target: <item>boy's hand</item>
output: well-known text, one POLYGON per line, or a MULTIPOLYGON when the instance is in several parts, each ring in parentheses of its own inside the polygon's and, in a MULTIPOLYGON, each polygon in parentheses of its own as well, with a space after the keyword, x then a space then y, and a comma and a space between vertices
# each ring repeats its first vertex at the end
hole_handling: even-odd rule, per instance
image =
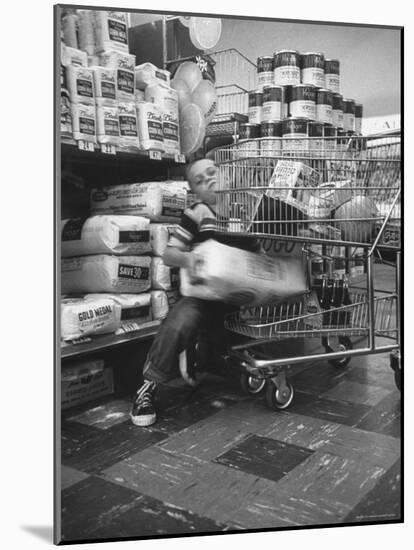
POLYGON ((194 251, 187 254, 187 263, 186 267, 189 275, 190 282, 194 284, 201 283, 203 278, 200 276, 200 265, 203 261, 200 255, 199 255, 194 251))

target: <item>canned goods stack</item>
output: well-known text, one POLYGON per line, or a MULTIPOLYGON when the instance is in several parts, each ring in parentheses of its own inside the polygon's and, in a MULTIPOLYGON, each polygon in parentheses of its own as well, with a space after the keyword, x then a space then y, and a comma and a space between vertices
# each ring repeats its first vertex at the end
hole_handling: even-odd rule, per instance
MULTIPOLYGON (((331 150, 339 150, 346 142, 345 137, 361 135, 363 106, 352 99, 343 98, 340 92, 340 60, 327 58, 323 53, 317 52, 300 53, 296 50, 280 50, 272 55, 260 56, 257 60, 257 89, 249 92, 248 125, 240 130, 239 139, 272 138, 282 138, 289 139, 289 147, 296 149, 305 145, 304 138, 321 138, 312 140, 312 150, 318 150, 322 147, 331 150), (251 124, 255 129, 251 131, 251 124)), ((279 145, 266 144, 266 151, 279 149, 279 145)))

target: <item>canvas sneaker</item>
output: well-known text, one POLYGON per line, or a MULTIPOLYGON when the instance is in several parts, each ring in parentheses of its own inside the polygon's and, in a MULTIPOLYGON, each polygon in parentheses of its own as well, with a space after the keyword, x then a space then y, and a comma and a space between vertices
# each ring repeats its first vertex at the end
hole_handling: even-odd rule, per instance
POLYGON ((153 402, 154 392, 156 387, 156 383, 152 381, 145 381, 143 385, 139 389, 134 399, 130 415, 132 421, 135 425, 143 427, 151 425, 156 422, 156 413, 153 402))

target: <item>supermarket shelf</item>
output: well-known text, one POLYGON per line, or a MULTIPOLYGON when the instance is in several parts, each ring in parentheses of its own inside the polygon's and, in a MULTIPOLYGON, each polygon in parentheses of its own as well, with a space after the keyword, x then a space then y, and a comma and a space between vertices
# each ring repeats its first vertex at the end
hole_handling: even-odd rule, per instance
POLYGON ((181 154, 177 155, 165 153, 153 150, 126 151, 117 149, 115 154, 104 153, 98 145, 94 145, 94 151, 83 150, 79 149, 77 142, 74 140, 62 139, 61 144, 61 155, 67 157, 72 157, 79 161, 92 162, 90 161, 109 162, 117 161, 124 162, 153 162, 155 163, 160 162, 170 164, 185 164, 185 156, 181 154))
POLYGON ((125 344, 140 342, 152 338, 156 334, 161 323, 161 321, 154 321, 143 324, 139 330, 119 335, 112 334, 97 336, 94 337, 89 341, 81 343, 70 343, 61 347, 61 359, 64 360, 77 358, 97 352, 109 350, 125 344))

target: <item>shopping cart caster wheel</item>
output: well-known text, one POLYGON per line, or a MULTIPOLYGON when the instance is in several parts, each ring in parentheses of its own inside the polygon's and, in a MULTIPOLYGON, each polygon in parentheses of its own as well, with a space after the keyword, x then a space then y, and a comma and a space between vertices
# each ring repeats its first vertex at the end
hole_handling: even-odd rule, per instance
POLYGON ((292 385, 287 381, 283 389, 276 386, 270 379, 266 385, 266 402, 269 407, 275 410, 282 410, 287 408, 292 403, 294 396, 294 390, 292 385))
POLYGON ((266 380, 264 379, 258 378, 250 374, 242 373, 240 376, 240 385, 243 392, 248 395, 256 395, 262 392, 266 384, 266 380))
MULTIPOLYGON (((338 339, 339 346, 334 350, 328 343, 324 344, 325 349, 326 353, 338 352, 345 351, 353 349, 353 346, 351 341, 348 337, 344 336, 340 336, 338 339)), ((352 357, 348 356, 349 357, 345 357, 338 359, 334 359, 328 360, 329 364, 335 367, 342 368, 346 367, 350 362, 352 357)))

